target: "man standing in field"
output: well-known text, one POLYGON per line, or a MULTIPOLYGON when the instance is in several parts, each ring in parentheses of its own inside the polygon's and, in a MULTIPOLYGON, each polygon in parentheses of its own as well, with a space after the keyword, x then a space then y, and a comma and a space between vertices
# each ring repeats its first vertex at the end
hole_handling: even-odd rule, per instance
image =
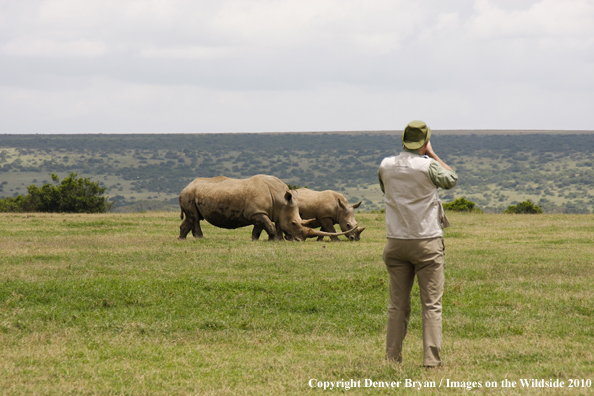
POLYGON ((403 151, 399 155, 385 158, 381 163, 378 173, 381 188, 385 195, 387 241, 383 253, 383 258, 390 276, 390 299, 388 309, 388 317, 386 351, 386 358, 391 361, 401 362, 403 341, 406 335, 411 309, 411 299, 410 295, 415 275, 418 279, 422 308, 423 340, 424 349, 423 366, 434 367, 441 365, 440 351, 442 343, 442 298, 444 286, 444 255, 443 228, 449 226, 437 193, 438 186, 448 190, 457 184, 457 174, 435 154, 430 144, 431 130, 423 121, 413 121, 407 125, 402 135, 403 151))

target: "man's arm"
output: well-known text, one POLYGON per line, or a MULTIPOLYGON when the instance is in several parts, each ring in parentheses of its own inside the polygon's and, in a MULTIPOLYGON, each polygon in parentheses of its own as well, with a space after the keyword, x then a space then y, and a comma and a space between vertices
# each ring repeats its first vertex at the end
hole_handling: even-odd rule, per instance
POLYGON ((446 169, 438 162, 432 159, 431 164, 429 168, 429 175, 432 182, 436 187, 440 187, 444 189, 450 189, 454 187, 457 183, 458 176, 455 171, 446 169))
POLYGON ((446 189, 450 189, 454 187, 457 183, 458 176, 455 171, 439 158, 432 148, 430 142, 428 142, 426 148, 425 154, 433 159, 429 169, 429 175, 433 183, 436 187, 440 187, 446 189))
POLYGON ((385 188, 383 182, 381 178, 381 172, 380 174, 381 169, 382 168, 378 169, 378 174, 379 184, 382 192, 385 193, 385 188))

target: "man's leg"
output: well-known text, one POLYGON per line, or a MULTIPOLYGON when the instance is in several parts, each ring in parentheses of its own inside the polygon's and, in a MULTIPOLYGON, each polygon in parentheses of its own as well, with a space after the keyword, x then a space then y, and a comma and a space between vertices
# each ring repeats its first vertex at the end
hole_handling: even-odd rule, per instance
POLYGON ((420 252, 419 259, 415 266, 419 284, 422 307, 423 339, 424 351, 423 366, 437 366, 441 364, 440 350, 442 345, 442 299, 444 287, 444 247, 442 238, 436 238, 419 242, 418 251, 420 252))
POLYGON ((413 265, 409 262, 402 260, 403 253, 405 252, 407 241, 392 239, 389 238, 384 249, 383 258, 390 276, 390 299, 388 309, 388 318, 386 344, 386 359, 400 362, 402 361, 402 349, 403 341, 407 333, 407 329, 411 310, 411 302, 410 293, 413 285, 415 273, 413 265))

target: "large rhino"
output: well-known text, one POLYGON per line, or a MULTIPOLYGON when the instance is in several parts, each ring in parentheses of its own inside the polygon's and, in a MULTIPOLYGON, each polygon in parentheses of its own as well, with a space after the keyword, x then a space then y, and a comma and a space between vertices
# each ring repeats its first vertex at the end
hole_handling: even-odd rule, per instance
MULTIPOLYGON (((351 240, 358 241, 365 227, 359 227, 354 216, 354 210, 360 206, 361 201, 351 206, 342 194, 331 190, 319 191, 315 191, 305 188, 301 188, 297 190, 299 201, 299 211, 302 218, 307 219, 316 219, 316 221, 308 224, 312 227, 321 227, 322 230, 331 233, 335 233, 334 224, 339 224, 342 231, 347 231, 346 236, 351 240)), ((339 240, 337 236, 331 235, 331 240, 335 241, 339 240)), ((324 236, 320 236, 317 240, 322 240, 324 236)))
POLYGON ((233 179, 222 176, 211 178, 197 178, 184 188, 179 197, 181 212, 180 239, 185 239, 190 230, 195 237, 201 238, 203 234, 200 225, 200 220, 206 220, 211 224, 220 228, 233 229, 250 225, 255 225, 252 234, 252 239, 257 240, 264 229, 272 240, 283 240, 283 232, 288 235, 288 239, 302 241, 307 238, 342 235, 347 233, 330 233, 321 231, 308 227, 308 223, 314 220, 304 221, 299 214, 296 194, 283 182, 276 177, 264 175, 257 175, 246 179, 233 179))

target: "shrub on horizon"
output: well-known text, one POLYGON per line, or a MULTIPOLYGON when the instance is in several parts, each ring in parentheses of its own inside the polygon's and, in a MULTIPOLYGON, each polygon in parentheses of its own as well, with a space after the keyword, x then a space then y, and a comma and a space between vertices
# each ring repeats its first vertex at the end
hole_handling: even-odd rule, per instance
POLYGON ((29 194, 26 196, 19 195, 13 198, 8 198, 0 200, 0 212, 53 212, 58 213, 62 212, 77 213, 103 213, 107 211, 111 205, 103 195, 107 188, 100 187, 98 182, 91 182, 89 178, 78 178, 76 173, 72 172, 60 182, 58 176, 52 173, 52 181, 59 185, 45 184, 40 188, 34 185, 28 187, 29 194))
POLYGON ((442 207, 446 210, 458 212, 463 212, 482 213, 481 209, 475 207, 475 203, 469 200, 464 197, 460 197, 449 203, 444 203, 442 207))
POLYGON ((528 200, 514 205, 510 205, 503 213, 520 214, 538 214, 543 213, 541 206, 534 203, 530 200, 528 200))

